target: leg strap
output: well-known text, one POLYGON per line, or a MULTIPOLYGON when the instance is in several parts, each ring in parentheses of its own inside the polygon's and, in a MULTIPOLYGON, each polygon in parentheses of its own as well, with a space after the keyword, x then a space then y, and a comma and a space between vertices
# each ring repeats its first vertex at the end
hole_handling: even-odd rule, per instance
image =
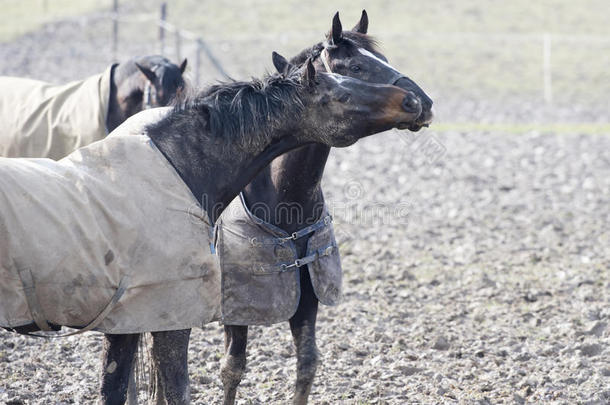
MULTIPOLYGON (((82 328, 66 334, 60 334, 46 335, 48 334, 26 333, 30 336, 52 338, 72 336, 92 330, 102 322, 115 306, 128 288, 130 277, 127 275, 123 276, 115 293, 104 309, 88 324, 82 328)), ((34 281, 30 269, 29 268, 18 271, 24 286, 24 290, 32 318, 38 327, 43 331, 50 331, 54 330, 49 325, 42 311, 36 295, 34 281)))

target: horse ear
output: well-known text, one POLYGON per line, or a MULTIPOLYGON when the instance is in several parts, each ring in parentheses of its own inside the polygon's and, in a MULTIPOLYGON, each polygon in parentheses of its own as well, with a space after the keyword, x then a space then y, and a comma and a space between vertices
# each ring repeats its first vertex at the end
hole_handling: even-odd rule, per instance
POLYGON ((143 73, 148 80, 153 84, 156 79, 156 74, 150 69, 141 65, 136 62, 135 64, 139 70, 143 73))
POLYGON ((309 57, 305 63, 305 67, 302 74, 302 83, 306 84, 310 87, 313 87, 315 84, 315 75, 316 73, 315 68, 310 57, 309 57))
POLYGON ((182 75, 185 71, 187 64, 187 58, 183 58, 185 59, 183 60, 179 67, 181 72, 182 75))
POLYGON ((362 34, 366 34, 368 29, 368 23, 369 25, 368 16, 366 10, 362 10, 362 14, 360 20, 354 27, 351 31, 357 32, 362 34))
POLYGON ((281 74, 286 74, 291 66, 289 62, 281 55, 273 51, 272 54, 272 58, 273 64, 277 71, 281 74))
POLYGON ((336 45, 337 44, 341 41, 342 37, 342 27, 339 16, 339 12, 336 12, 336 13, 333 18, 331 32, 331 37, 332 43, 336 45))

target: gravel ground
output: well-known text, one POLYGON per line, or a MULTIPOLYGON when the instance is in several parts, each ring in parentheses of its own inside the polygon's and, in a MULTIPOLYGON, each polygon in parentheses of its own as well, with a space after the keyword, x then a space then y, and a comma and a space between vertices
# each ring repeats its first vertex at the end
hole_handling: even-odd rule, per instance
MULTIPOLYGON (((367 139, 348 149, 334 150, 327 167, 325 187, 336 221, 345 273, 343 302, 335 308, 321 307, 318 325, 318 344, 322 358, 311 396, 312 404, 511 403, 610 404, 610 181, 610 137, 603 135, 536 133, 521 134, 436 132, 432 129, 415 134, 393 132, 367 139)), ((10 404, 93 403, 99 379, 101 336, 95 333, 55 340, 36 339, 0 332, 0 400, 10 404)), ((79 35, 84 25, 76 21, 52 25, 8 44, 0 44, 0 74, 24 75, 60 82, 101 71, 107 62, 106 25, 92 18, 86 26, 101 35, 79 35)), ((295 377, 295 356, 287 323, 265 327, 251 327, 248 368, 237 397, 240 404, 280 404, 289 402, 295 377)), ((551 122, 576 115, 587 121, 608 122, 608 112, 580 106, 544 110, 521 103, 518 108, 492 109, 481 103, 436 96, 440 119, 491 119, 500 116, 525 122, 543 117, 551 122)), ((193 403, 220 403, 222 394, 219 372, 223 332, 217 323, 193 332, 189 358, 193 403)), ((145 48, 132 43, 121 52, 146 53, 145 48)))

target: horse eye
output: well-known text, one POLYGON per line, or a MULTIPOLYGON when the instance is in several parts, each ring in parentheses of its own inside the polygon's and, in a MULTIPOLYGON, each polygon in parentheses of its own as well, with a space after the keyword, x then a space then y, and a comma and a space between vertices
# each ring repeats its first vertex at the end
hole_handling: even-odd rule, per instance
POLYGON ((361 68, 359 65, 354 65, 350 67, 350 70, 355 73, 360 72, 361 68))

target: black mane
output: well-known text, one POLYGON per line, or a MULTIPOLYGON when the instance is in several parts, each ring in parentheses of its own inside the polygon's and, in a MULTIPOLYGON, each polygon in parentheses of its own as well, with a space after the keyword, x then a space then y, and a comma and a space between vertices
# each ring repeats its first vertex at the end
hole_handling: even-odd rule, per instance
MULTIPOLYGON (((358 48, 362 48, 374 53, 379 53, 378 42, 374 37, 356 32, 352 31, 343 31, 342 35, 343 39, 339 45, 330 46, 327 48, 331 49, 335 46, 340 46, 345 47, 349 56, 355 55, 358 48)), ((319 56, 325 45, 325 42, 320 42, 309 48, 302 51, 290 60, 290 63, 300 66, 310 57, 314 60, 319 56)), ((330 33, 328 33, 326 42, 327 44, 330 37, 330 33)))
POLYGON ((236 81, 219 83, 206 88, 195 94, 184 98, 166 118, 148 128, 149 131, 159 130, 169 124, 180 126, 186 125, 202 133, 211 138, 238 144, 247 149, 258 148, 269 143, 275 129, 287 122, 293 122, 297 120, 304 108, 301 92, 303 88, 299 81, 300 72, 294 69, 286 78, 278 74, 266 76, 262 79, 253 79, 249 82, 236 81))

